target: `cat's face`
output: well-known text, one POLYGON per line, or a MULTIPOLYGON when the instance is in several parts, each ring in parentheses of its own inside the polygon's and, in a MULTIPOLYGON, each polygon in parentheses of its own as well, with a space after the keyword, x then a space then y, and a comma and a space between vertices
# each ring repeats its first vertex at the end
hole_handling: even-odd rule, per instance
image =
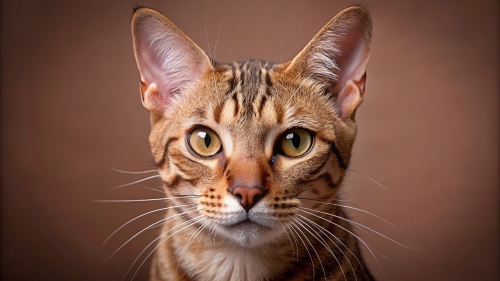
POLYGON ((336 196, 348 164, 355 133, 354 112, 362 100, 371 29, 367 15, 356 9, 346 10, 333 19, 291 62, 278 65, 257 61, 228 64, 211 64, 206 55, 170 21, 155 11, 142 8, 135 12, 133 22, 135 52, 141 74, 141 88, 144 106, 151 111, 152 129, 150 140, 153 155, 168 197, 183 197, 175 199, 176 205, 187 205, 179 208, 179 212, 196 209, 201 218, 213 222, 213 231, 244 247, 256 247, 282 235, 286 223, 290 221, 305 198, 329 201, 336 196))

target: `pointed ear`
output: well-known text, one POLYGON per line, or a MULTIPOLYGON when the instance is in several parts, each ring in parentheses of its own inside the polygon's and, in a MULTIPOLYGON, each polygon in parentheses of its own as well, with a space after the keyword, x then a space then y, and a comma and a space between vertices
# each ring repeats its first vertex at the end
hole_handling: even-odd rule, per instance
POLYGON ((323 28, 292 61, 286 71, 294 73, 302 79, 312 78, 325 84, 325 90, 336 97, 336 109, 341 118, 351 118, 355 110, 361 102, 364 90, 366 75, 366 67, 369 57, 372 27, 370 15, 366 9, 358 6, 352 6, 340 12, 329 22, 323 28))
POLYGON ((143 104, 149 111, 162 114, 168 105, 171 104, 173 95, 179 93, 186 87, 196 82, 207 70, 211 69, 211 63, 206 54, 171 21, 157 11, 146 8, 140 8, 134 11, 132 22, 132 30, 134 51, 141 78, 141 92, 143 104))

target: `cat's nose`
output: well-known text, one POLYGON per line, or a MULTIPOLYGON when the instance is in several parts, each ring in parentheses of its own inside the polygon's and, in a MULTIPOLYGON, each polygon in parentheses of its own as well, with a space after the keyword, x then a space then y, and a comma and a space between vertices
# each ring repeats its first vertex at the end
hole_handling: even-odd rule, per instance
POLYGON ((243 207, 248 212, 262 197, 264 192, 263 192, 262 188, 258 187, 247 187, 239 186, 230 191, 232 192, 231 193, 240 199, 240 202, 243 207))

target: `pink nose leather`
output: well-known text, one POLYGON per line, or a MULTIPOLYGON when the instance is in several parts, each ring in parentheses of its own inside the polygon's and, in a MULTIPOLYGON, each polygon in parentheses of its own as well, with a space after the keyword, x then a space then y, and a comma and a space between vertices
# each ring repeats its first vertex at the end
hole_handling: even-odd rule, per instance
POLYGON ((232 192, 236 197, 240 198, 240 202, 243 207, 248 211, 259 201, 263 194, 263 193, 262 189, 257 187, 236 187, 232 192))

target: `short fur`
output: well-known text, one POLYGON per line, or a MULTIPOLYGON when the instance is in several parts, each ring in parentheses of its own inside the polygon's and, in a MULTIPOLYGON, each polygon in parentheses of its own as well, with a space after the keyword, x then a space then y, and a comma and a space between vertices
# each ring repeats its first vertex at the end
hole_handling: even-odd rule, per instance
POLYGON ((192 280, 322 280, 373 280, 361 258, 356 237, 351 228, 351 223, 336 202, 350 160, 352 146, 356 135, 355 110, 362 102, 371 35, 371 19, 366 9, 354 5, 342 11, 331 20, 292 61, 282 64, 253 60, 228 64, 212 63, 203 51, 167 18, 152 9, 139 8, 133 13, 132 26, 135 53, 141 77, 141 89, 143 104, 151 113, 152 130, 149 138, 153 155, 169 201, 175 207, 168 210, 151 268, 151 281, 192 280), (288 157, 276 152, 277 140, 291 128, 303 128, 313 136, 313 144, 308 152, 298 157, 288 157), (212 129, 221 139, 222 152, 210 157, 202 157, 193 152, 188 144, 189 132, 201 126, 212 129), (259 186, 263 191, 263 197, 247 211, 232 190, 233 186, 259 186))

